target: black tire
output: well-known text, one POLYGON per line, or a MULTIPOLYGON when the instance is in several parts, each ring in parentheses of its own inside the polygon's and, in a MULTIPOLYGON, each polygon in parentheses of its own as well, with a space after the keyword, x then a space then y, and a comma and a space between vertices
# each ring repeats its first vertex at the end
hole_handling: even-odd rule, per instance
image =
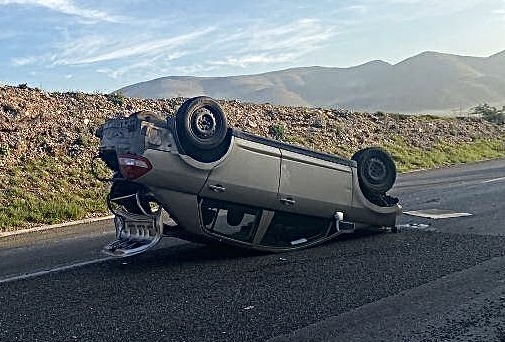
POLYGON ((227 124, 225 115, 219 104, 211 98, 203 96, 187 99, 176 113, 176 134, 179 143, 185 153, 195 159, 202 162, 211 162, 219 159, 226 153, 230 139, 227 135, 227 124))
POLYGON ((383 194, 390 190, 394 184, 396 179, 396 166, 390 154, 379 148, 372 147, 358 151, 351 159, 357 162, 358 179, 362 191, 369 194, 383 194))

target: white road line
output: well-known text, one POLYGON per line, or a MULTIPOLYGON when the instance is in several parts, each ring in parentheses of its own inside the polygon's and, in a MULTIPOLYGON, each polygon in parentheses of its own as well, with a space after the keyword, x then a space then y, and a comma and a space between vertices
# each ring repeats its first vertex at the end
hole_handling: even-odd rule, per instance
POLYGON ((20 275, 12 276, 4 278, 0 278, 0 284, 26 279, 33 278, 49 274, 58 272, 72 269, 94 264, 100 263, 109 260, 114 259, 118 259, 113 257, 105 257, 103 258, 97 259, 78 263, 64 266, 57 267, 46 270, 39 271, 31 273, 28 273, 20 275))
POLYGON ((497 178, 488 180, 482 182, 482 184, 487 183, 495 182, 503 180, 505 180, 505 177, 499 177, 501 178, 497 178))
POLYGON ((441 219, 454 218, 472 216, 472 213, 460 212, 455 212, 450 210, 434 209, 424 209, 426 210, 421 210, 407 211, 403 212, 403 214, 433 219, 441 219))

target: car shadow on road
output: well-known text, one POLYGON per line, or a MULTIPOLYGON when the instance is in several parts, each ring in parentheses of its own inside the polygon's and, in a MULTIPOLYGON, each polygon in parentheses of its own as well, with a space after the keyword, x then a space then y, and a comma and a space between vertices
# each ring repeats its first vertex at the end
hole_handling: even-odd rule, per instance
POLYGON ((338 248, 338 244, 348 241, 361 239, 384 233, 383 231, 371 230, 360 230, 350 234, 343 234, 334 239, 318 245, 303 249, 279 253, 264 252, 237 247, 225 244, 216 243, 212 244, 202 244, 180 240, 172 238, 167 238, 154 248, 145 253, 126 258, 114 259, 108 263, 110 266, 117 265, 119 269, 123 269, 126 264, 131 271, 132 267, 148 268, 152 270, 158 268, 168 268, 176 266, 187 265, 219 264, 230 262, 251 262, 268 263, 280 260, 291 259, 302 259, 311 254, 314 249, 321 248, 338 248))

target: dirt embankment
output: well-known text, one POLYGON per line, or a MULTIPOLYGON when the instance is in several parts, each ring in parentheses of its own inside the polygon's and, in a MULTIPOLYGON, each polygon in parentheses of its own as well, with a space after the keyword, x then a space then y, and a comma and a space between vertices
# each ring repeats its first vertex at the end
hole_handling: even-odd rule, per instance
MULTIPOLYGON (((478 118, 444 118, 377 113, 360 113, 331 109, 279 106, 267 104, 254 104, 235 101, 222 101, 221 103, 231 125, 242 130, 264 136, 283 139, 293 143, 303 144, 314 149, 347 156, 362 147, 393 142, 396 137, 402 137, 409 146, 428 148, 442 141, 456 144, 486 138, 500 137, 505 131, 505 127, 495 125, 478 118)), ((184 99, 180 98, 155 100, 129 98, 115 95, 89 94, 79 92, 53 93, 25 87, 1 86, 0 91, 0 145, 1 167, 13 166, 26 159, 37 158, 46 155, 57 157, 63 155, 75 157, 76 162, 83 161, 97 153, 92 147, 98 142, 93 136, 95 129, 108 118, 120 115, 128 115, 136 111, 146 109, 173 115, 184 99)))
MULTIPOLYGON (((0 208, 11 205, 13 195, 18 198, 31 193, 43 197, 49 192, 56 196, 61 192, 70 192, 93 187, 107 187, 94 181, 89 171, 90 160, 97 152, 98 139, 94 137, 95 129, 107 119, 119 115, 128 115, 139 110, 152 110, 173 116, 184 98, 154 100, 129 98, 118 95, 90 94, 78 92, 57 93, 24 87, 0 86, 0 208), (50 170, 44 169, 36 162, 41 160, 52 165, 50 170), (25 167, 30 162, 34 163, 36 170, 25 167)), ((409 116, 379 113, 356 113, 334 109, 310 108, 252 104, 235 101, 220 101, 231 125, 242 130, 268 137, 272 137, 318 150, 349 157, 356 151, 364 146, 393 144, 399 138, 408 146, 427 149, 443 142, 455 145, 476 140, 503 137, 505 133, 505 127, 492 124, 479 118, 446 118, 409 116)))

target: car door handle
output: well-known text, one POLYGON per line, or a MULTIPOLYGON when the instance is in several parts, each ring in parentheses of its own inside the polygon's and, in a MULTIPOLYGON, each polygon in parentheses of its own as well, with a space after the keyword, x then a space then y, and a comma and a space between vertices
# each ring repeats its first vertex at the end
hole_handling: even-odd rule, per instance
POLYGON ((211 190, 217 193, 221 193, 225 191, 227 189, 221 185, 218 184, 216 185, 209 184, 208 187, 211 190))
POLYGON ((280 202, 286 205, 293 205, 297 202, 294 199, 290 198, 282 198, 281 197, 280 202))

